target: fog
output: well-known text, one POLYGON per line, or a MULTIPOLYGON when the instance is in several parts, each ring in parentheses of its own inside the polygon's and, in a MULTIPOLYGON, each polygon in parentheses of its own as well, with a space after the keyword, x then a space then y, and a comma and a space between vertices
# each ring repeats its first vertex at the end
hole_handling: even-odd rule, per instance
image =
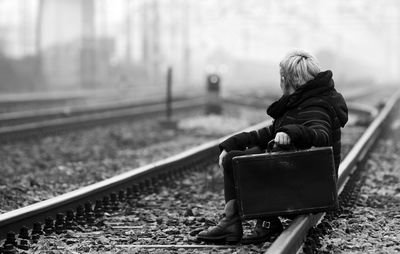
POLYGON ((303 49, 312 53, 318 58, 323 69, 332 69, 337 86, 375 84, 379 85, 396 84, 399 80, 400 46, 400 2, 395 0, 333 0, 329 1, 309 0, 144 0, 0 0, 0 91, 4 93, 52 91, 100 90, 109 89, 148 89, 161 86, 165 83, 165 73, 168 67, 173 67, 174 87, 192 91, 203 89, 206 73, 217 73, 221 75, 225 89, 255 86, 277 86, 279 78, 278 62, 291 49, 303 49))

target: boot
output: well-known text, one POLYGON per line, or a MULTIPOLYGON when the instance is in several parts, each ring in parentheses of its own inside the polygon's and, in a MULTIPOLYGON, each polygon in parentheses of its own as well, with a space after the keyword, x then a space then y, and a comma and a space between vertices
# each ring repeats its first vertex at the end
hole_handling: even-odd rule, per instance
POLYGON ((283 227, 281 222, 280 222, 279 218, 275 217, 267 220, 257 220, 255 227, 252 232, 248 236, 244 236, 241 242, 243 244, 259 244, 267 241, 273 236, 277 235, 283 231, 283 227))
POLYGON ((236 200, 229 200, 225 206, 225 212, 224 216, 215 227, 212 227, 207 230, 202 231, 197 235, 197 239, 201 241, 208 242, 222 242, 235 243, 240 242, 243 234, 243 230, 241 220, 238 214, 236 200))

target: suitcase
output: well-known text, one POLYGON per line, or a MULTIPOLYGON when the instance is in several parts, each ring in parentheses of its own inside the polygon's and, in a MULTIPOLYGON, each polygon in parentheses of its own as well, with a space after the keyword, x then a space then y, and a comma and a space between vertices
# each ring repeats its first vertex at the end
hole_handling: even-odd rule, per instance
POLYGON ((244 219, 248 219, 263 218, 269 216, 278 216, 293 215, 307 213, 314 213, 334 210, 338 208, 337 188, 336 183, 337 179, 333 157, 333 152, 331 147, 321 147, 303 150, 279 152, 269 152, 261 154, 238 156, 233 158, 233 165, 235 181, 235 185, 237 196, 240 216, 244 219))

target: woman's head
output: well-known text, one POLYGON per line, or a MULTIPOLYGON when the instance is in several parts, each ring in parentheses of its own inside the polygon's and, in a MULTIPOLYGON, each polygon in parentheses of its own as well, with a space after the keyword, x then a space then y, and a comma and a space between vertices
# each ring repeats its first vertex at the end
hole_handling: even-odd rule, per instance
POLYGON ((280 63, 281 87, 284 94, 290 94, 294 92, 297 88, 311 80, 321 71, 319 64, 315 57, 308 53, 300 50, 296 50, 291 52, 285 56, 280 63))

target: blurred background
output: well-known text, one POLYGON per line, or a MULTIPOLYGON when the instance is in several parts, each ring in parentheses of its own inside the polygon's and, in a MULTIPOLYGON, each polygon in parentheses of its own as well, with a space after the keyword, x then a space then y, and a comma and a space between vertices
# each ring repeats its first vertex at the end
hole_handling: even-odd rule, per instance
POLYGON ((223 90, 257 87, 268 87, 279 90, 279 61, 289 50, 299 48, 306 50, 317 56, 323 68, 333 70, 337 86, 363 86, 367 84, 393 84, 400 79, 400 0, 333 0, 329 1, 309 0, 85 0, 0 0, 0 94, 19 93, 67 92, 92 93, 103 91, 151 91, 164 89, 167 67, 173 67, 174 90, 195 92, 205 89, 205 78, 208 73, 221 74, 223 90))

